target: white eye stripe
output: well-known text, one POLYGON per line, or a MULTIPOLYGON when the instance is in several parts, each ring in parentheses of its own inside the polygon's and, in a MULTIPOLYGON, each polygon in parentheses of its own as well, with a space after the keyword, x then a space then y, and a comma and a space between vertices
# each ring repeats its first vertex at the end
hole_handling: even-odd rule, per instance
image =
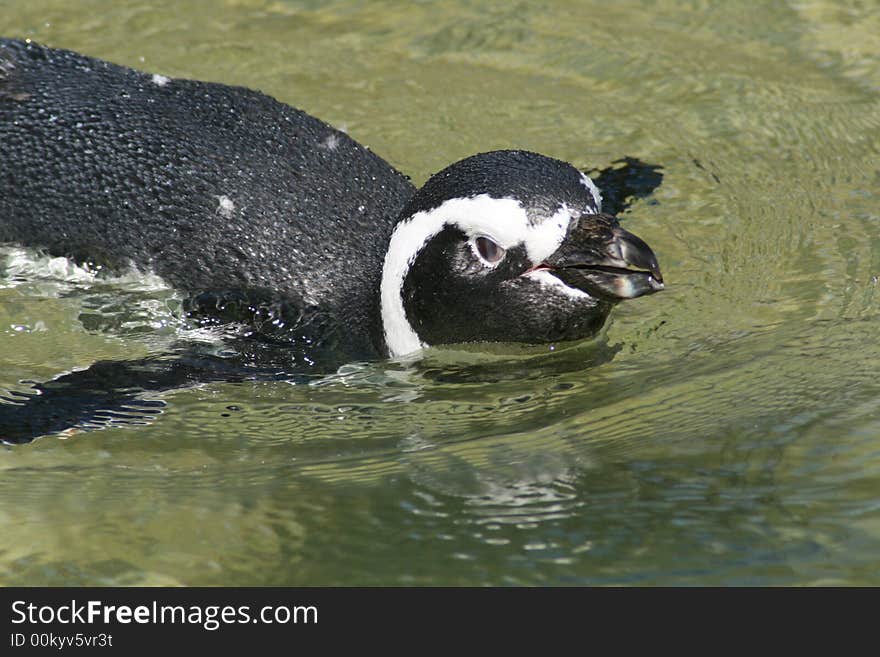
POLYGON ((581 182, 589 191, 595 203, 597 212, 601 212, 602 206, 602 196, 600 191, 592 180, 585 174, 581 172, 581 182))
POLYGON ((540 263, 554 253, 566 236, 573 214, 565 204, 552 216, 539 223, 530 222, 524 208, 517 200, 509 198, 498 199, 482 194, 474 197, 449 199, 433 210, 419 212, 397 224, 390 240, 384 263, 380 290, 383 327, 386 344, 392 356, 400 356, 425 347, 407 320, 402 295, 404 282, 410 267, 426 243, 446 226, 456 226, 469 236, 489 236, 500 247, 507 250, 519 244, 523 244, 532 263, 540 263))

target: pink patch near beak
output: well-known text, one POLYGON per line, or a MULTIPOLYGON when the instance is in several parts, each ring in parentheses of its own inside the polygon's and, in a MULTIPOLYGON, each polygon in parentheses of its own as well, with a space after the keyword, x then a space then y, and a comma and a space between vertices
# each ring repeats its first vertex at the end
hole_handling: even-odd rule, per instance
POLYGON ((554 269, 548 265, 544 263, 534 266, 526 271, 521 275, 526 275, 533 272, 544 270, 549 270, 554 269))

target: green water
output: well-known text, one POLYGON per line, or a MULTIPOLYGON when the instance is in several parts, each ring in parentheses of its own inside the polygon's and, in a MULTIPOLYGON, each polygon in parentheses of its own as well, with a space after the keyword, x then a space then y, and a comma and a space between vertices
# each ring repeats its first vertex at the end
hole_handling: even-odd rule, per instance
MULTIPOLYGON (((372 584, 880 584, 880 4, 861 1, 452 2, 110 1, 0 3, 0 34, 34 39, 155 72, 253 86, 342 127, 421 183, 427 175, 466 155, 496 148, 528 148, 593 169, 628 154, 664 166, 665 180, 652 199, 636 203, 623 221, 659 253, 668 290, 620 306, 602 340, 555 351, 433 350, 420 362, 353 366, 315 385, 220 384, 167 394, 168 410, 150 425, 42 438, 29 446, 0 448, 0 584, 372 584)), ((0 388, 16 389, 101 359, 149 354, 174 328, 168 291, 59 282, 45 272, 13 276, 0 258, 0 388)))

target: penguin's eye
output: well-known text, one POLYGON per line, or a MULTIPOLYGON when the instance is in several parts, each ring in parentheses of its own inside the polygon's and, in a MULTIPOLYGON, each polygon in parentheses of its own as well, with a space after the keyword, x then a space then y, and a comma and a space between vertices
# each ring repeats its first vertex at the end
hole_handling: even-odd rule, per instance
POLYGON ((481 236, 476 238, 475 243, 478 252, 481 258, 490 264, 494 264, 500 261, 505 256, 505 249, 487 237, 481 236))

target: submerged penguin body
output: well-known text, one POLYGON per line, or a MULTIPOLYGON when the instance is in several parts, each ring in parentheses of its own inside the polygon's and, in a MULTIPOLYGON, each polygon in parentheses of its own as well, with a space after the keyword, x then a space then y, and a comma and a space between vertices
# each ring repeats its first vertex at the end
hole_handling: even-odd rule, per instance
MULTIPOLYGON (((604 199, 592 180, 567 163, 528 151, 497 151, 469 157, 432 176, 418 191, 388 163, 328 124, 260 93, 220 84, 166 78, 29 42, 0 40, 0 242, 30 246, 114 272, 132 267, 156 274, 186 294, 189 314, 216 323, 251 323, 242 335, 263 355, 279 344, 295 355, 329 342, 339 353, 324 365, 330 369, 341 360, 405 355, 430 345, 477 341, 548 342, 589 337, 601 327, 615 303, 663 289, 657 258, 642 240, 622 229, 611 212, 625 205, 604 199)), ((632 193, 643 196, 660 183, 656 167, 644 166, 652 185, 632 193)), ((598 181, 622 179, 620 168, 603 170, 598 181)), ((268 361, 285 362, 276 353, 268 361)), ((302 362, 316 364, 308 353, 302 362)))

